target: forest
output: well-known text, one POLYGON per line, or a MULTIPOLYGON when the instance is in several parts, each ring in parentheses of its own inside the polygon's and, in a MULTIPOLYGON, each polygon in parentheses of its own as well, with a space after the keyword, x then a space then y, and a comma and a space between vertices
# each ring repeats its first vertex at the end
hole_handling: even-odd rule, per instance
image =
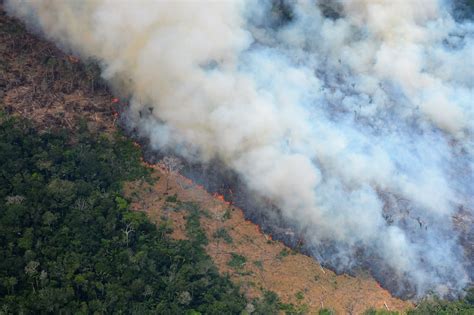
MULTIPOLYGON (((110 140, 105 137, 96 137, 84 130, 74 137, 66 131, 40 134, 26 122, 3 116, 0 129, 0 312, 4 314, 19 313, 74 313, 78 314, 109 313, 212 314, 238 313, 246 307, 246 300, 226 277, 220 276, 202 247, 205 239, 196 237, 186 241, 171 240, 166 229, 157 227, 148 221, 144 213, 127 211, 127 202, 121 195, 121 185, 123 181, 147 177, 147 170, 139 162, 139 151, 120 134, 110 140)), ((195 224, 189 234, 199 234, 199 226, 195 224)))

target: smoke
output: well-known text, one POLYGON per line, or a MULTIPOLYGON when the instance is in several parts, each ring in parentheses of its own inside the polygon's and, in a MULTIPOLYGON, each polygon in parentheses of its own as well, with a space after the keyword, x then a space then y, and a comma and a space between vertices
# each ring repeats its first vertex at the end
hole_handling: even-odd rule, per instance
POLYGON ((117 1, 110 0, 68 1, 63 0, 33 1, 11 0, 6 3, 7 10, 42 32, 65 49, 99 61, 103 69, 103 76, 131 98, 129 122, 159 150, 170 149, 192 161, 207 162, 217 158, 241 176, 250 189, 270 200, 281 209, 284 217, 297 223, 314 250, 314 255, 337 269, 346 270, 358 264, 360 250, 382 261, 385 266, 421 296, 432 290, 442 295, 459 292, 472 281, 473 270, 452 217, 474 214, 474 147, 473 143, 474 101, 474 25, 472 20, 455 17, 453 5, 433 0, 407 1, 364 0, 342 1, 287 1, 276 5, 269 1, 117 1), (330 256, 322 251, 326 244, 333 244, 330 256))

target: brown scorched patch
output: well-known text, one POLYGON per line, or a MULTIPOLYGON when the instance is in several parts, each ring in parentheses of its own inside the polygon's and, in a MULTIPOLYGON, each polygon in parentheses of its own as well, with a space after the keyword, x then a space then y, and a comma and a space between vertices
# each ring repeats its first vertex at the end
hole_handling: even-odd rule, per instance
POLYGON ((257 225, 245 219, 242 210, 229 204, 223 200, 207 193, 204 189, 178 174, 166 174, 158 166, 154 166, 154 171, 160 179, 151 186, 146 180, 127 184, 126 193, 132 200, 132 209, 145 212, 158 224, 171 223, 173 230, 172 237, 180 239, 186 238, 185 225, 186 212, 180 208, 180 204, 190 202, 196 203, 203 212, 200 220, 209 240, 206 250, 223 274, 228 273, 233 281, 241 285, 246 295, 251 298, 261 296, 265 290, 275 291, 284 303, 292 303, 298 306, 307 305, 309 313, 314 313, 323 308, 331 308, 339 314, 359 314, 370 308, 404 311, 411 307, 411 303, 394 298, 371 277, 363 274, 354 277, 343 274, 338 276, 330 270, 322 267, 313 259, 290 249, 280 242, 271 240, 271 236, 263 234, 257 225), (229 266, 229 262, 236 255, 244 257, 246 261, 238 266, 229 266), (215 234, 223 229, 230 238, 230 243, 215 234), (176 196, 177 202, 165 201, 170 196, 176 196), (166 191, 166 180, 169 180, 169 190, 166 191))

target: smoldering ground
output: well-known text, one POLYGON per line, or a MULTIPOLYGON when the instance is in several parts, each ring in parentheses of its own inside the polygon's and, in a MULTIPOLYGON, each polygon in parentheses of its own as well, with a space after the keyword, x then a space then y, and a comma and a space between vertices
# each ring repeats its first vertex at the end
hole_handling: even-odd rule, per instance
POLYGON ((360 0, 346 1, 120 1, 102 0, 76 1, 7 1, 7 10, 65 49, 100 62, 104 77, 118 90, 132 99, 126 121, 157 150, 171 150, 191 162, 207 163, 216 159, 239 176, 249 191, 269 201, 281 211, 281 216, 303 235, 312 254, 337 270, 348 270, 373 256, 374 264, 386 267, 399 286, 408 287, 419 297, 433 290, 442 295, 459 293, 473 279, 472 244, 461 232, 458 221, 471 220, 474 211, 473 140, 474 24, 470 16, 450 2, 433 0, 411 1, 360 0))

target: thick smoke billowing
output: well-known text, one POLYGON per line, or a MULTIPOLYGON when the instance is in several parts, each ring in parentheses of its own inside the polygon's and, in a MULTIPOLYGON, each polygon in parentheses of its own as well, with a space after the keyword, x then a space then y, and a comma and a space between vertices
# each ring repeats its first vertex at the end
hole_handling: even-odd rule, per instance
POLYGON ((473 140, 474 105, 474 25, 470 19, 454 19, 450 4, 433 0, 413 1, 365 0, 341 1, 289 1, 280 7, 269 1, 117 1, 110 0, 80 1, 12 1, 7 2, 8 11, 43 31, 47 37, 78 54, 99 60, 103 68, 103 76, 131 98, 129 119, 157 149, 171 149, 191 160, 206 162, 216 157, 241 176, 252 190, 270 200, 281 209, 285 217, 295 221, 316 250, 314 254, 339 269, 346 269, 357 263, 359 248, 376 257, 421 295, 433 289, 441 294, 461 291, 472 279, 472 265, 459 241, 458 229, 453 223, 453 216, 473 216, 474 177, 473 140), (319 255, 317 249, 328 243, 336 245, 331 255, 319 255))

